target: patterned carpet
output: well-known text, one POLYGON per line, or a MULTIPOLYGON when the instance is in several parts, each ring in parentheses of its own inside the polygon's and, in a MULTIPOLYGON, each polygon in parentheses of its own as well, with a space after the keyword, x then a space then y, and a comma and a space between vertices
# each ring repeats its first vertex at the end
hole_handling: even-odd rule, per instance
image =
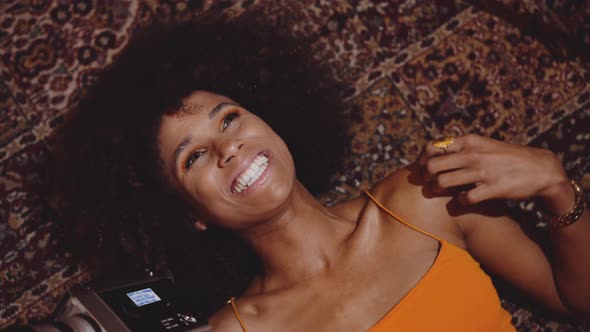
MULTIPOLYGON (((188 19, 203 11, 214 11, 229 17, 249 11, 277 18, 277 24, 289 26, 297 33, 312 36, 316 42, 312 51, 329 64, 336 76, 350 87, 345 93, 348 106, 343 115, 353 120, 351 153, 340 174, 335 174, 333 189, 320 197, 327 205, 358 195, 359 189, 377 181, 390 171, 412 162, 426 141, 443 133, 460 134, 472 132, 514 142, 549 148, 558 154, 571 177, 579 179, 587 193, 590 189, 590 67, 588 62, 590 45, 590 1, 510 1, 410 0, 317 0, 291 1, 287 0, 199 1, 173 0, 2 0, 0 4, 0 328, 45 317, 56 308, 68 286, 92 278, 60 245, 60 234, 55 231, 56 219, 38 186, 44 165, 52 145, 51 133, 62 116, 76 101, 80 93, 123 47, 134 29, 155 18, 178 20, 188 19)), ((520 331, 590 331, 590 324, 552 321, 532 312, 508 287, 500 287, 504 305, 513 313, 513 322, 520 331)), ((532 201, 514 204, 514 214, 534 225, 538 214, 532 201)), ((537 222, 535 226, 543 231, 543 223, 537 222)))

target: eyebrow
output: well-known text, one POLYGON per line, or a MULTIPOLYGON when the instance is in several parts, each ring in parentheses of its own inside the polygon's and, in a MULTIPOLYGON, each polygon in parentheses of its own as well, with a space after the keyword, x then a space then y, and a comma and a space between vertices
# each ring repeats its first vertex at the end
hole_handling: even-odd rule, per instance
POLYGON ((189 135, 182 140, 175 149, 174 151, 173 158, 173 169, 176 169, 177 161, 178 157, 187 146, 188 146, 192 139, 192 135, 189 135))
MULTIPOLYGON (((177 169, 176 168, 178 157, 190 143, 192 140, 192 134, 183 138, 181 142, 176 147, 173 154, 173 170, 177 169)), ((237 106, 236 104, 228 102, 222 102, 214 107, 209 113, 209 118, 212 119, 216 117, 218 113, 222 110, 227 106, 237 106)))
POLYGON ((212 119, 224 108, 227 106, 236 106, 238 105, 228 102, 223 102, 214 107, 209 113, 209 118, 212 119))

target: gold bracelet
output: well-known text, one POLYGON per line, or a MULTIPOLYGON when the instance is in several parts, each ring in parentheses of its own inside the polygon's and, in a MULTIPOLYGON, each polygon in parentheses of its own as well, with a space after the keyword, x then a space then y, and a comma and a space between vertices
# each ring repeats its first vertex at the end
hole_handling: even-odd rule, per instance
POLYGON ((549 222, 549 227, 552 229, 556 229, 568 226, 577 222, 583 213, 586 205, 585 196, 583 191, 576 181, 572 180, 570 182, 575 193, 575 200, 573 208, 567 212, 559 216, 551 218, 549 222))

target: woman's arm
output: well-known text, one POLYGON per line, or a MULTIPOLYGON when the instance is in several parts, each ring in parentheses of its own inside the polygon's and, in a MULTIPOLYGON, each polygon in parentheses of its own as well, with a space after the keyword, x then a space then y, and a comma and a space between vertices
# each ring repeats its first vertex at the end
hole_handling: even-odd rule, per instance
POLYGON ((445 151, 428 144, 418 159, 424 180, 430 183, 433 191, 443 194, 452 192, 467 212, 451 216, 462 228, 468 250, 485 266, 494 273, 508 280, 529 293, 549 307, 559 312, 567 311, 584 316, 590 316, 590 239, 590 213, 586 210, 575 224, 551 230, 552 248, 552 257, 548 260, 542 252, 508 216, 499 216, 490 203, 481 202, 497 199, 523 199, 531 197, 540 197, 548 211, 554 215, 560 215, 570 210, 574 203, 574 192, 558 158, 552 153, 546 150, 505 143, 474 135, 457 137, 445 151))
MULTIPOLYGON (((567 306, 583 314, 590 319, 590 213, 586 207, 581 217, 576 223, 569 226, 552 229, 551 234, 553 261, 552 265, 557 287, 567 306)), ((551 195, 543 197, 549 206, 554 206, 551 211, 565 211, 554 214, 559 215, 570 210, 573 200, 572 187, 567 183, 559 187, 556 187, 551 195)))

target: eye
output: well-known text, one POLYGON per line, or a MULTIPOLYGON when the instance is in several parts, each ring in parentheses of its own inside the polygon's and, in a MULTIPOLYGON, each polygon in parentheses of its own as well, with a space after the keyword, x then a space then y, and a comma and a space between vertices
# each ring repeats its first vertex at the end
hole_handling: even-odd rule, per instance
POLYGON ((195 152, 191 152, 186 159, 184 165, 185 169, 189 169, 194 162, 201 156, 204 154, 204 151, 193 151, 195 152))
POLYGON ((232 112, 228 112, 224 117, 222 121, 222 130, 225 130, 232 122, 234 120, 241 115, 239 113, 238 111, 230 111, 232 112))

